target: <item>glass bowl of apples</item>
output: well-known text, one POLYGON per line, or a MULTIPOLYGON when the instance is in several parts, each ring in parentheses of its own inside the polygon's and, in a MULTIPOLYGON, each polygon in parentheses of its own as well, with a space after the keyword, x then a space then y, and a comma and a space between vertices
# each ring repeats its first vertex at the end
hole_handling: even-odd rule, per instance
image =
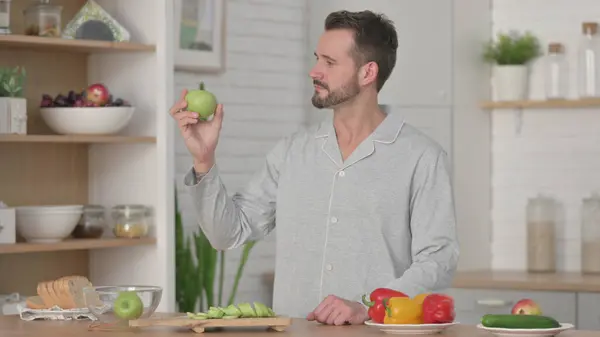
POLYGON ((129 326, 129 321, 140 319, 149 318, 156 310, 160 302, 162 295, 162 288, 157 286, 132 286, 125 285, 121 286, 101 286, 87 287, 83 289, 83 293, 87 307, 94 316, 98 319, 99 323, 115 326, 129 326))

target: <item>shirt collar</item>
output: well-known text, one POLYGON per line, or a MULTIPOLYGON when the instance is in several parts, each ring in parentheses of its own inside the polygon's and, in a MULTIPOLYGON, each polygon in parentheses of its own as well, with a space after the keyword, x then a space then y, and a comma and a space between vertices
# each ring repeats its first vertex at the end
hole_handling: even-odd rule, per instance
MULTIPOLYGON (((399 114, 389 113, 386 117, 370 136, 372 141, 387 144, 393 143, 398 137, 405 122, 403 117, 399 114)), ((333 118, 330 114, 323 122, 321 122, 315 133, 315 138, 335 137, 335 130, 333 126, 333 118)))

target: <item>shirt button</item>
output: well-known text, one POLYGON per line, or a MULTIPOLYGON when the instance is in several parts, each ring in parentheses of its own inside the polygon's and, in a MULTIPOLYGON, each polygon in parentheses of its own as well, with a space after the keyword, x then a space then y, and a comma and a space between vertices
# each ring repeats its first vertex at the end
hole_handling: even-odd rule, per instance
POLYGON ((327 264, 326 267, 327 270, 330 271, 334 268, 333 267, 331 264, 327 264))
POLYGON ((345 175, 345 173, 346 172, 343 171, 339 172, 339 176, 342 177, 346 176, 345 175))
POLYGON ((331 220, 332 223, 337 223, 338 219, 336 217, 332 217, 331 220))

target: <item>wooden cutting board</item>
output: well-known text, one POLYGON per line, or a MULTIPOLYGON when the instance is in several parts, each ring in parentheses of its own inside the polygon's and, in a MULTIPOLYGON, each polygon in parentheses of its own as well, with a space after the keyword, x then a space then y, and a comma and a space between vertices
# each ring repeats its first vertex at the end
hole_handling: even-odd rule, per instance
POLYGON ((290 325, 292 321, 290 317, 280 316, 264 318, 247 318, 225 319, 192 319, 185 316, 177 316, 175 317, 164 317, 133 320, 129 322, 129 327, 142 327, 163 326, 189 328, 197 333, 203 333, 206 328, 246 327, 266 327, 275 331, 284 331, 290 325))

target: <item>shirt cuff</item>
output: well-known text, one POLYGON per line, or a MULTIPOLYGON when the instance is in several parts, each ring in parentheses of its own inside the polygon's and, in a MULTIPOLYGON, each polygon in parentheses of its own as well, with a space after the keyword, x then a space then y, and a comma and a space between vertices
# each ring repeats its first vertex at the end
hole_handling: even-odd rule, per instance
POLYGON ((192 187, 197 185, 201 182, 203 178, 213 173, 216 169, 214 165, 213 166, 207 173, 200 173, 196 172, 193 166, 190 169, 185 175, 184 178, 184 184, 189 187, 192 187))

